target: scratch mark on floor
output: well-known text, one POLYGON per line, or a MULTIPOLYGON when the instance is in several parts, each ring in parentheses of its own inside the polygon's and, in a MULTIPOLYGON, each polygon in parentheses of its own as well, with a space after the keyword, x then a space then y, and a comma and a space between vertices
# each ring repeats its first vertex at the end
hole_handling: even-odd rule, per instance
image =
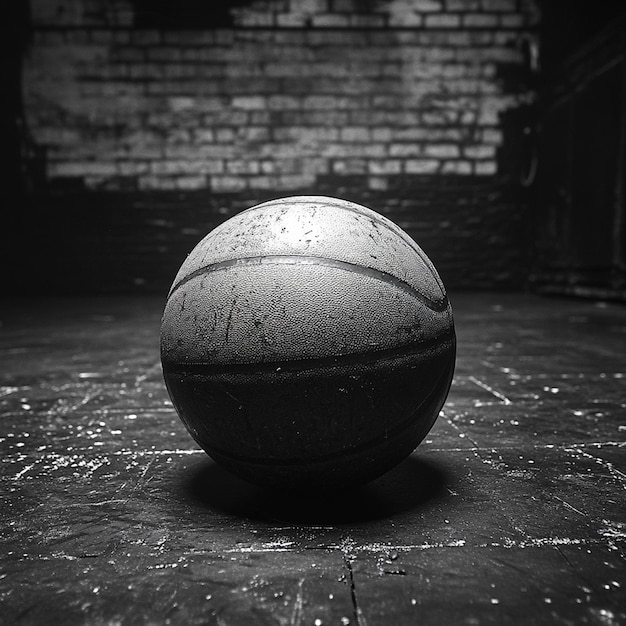
POLYGON ((29 387, 25 387, 7 386, 0 386, 0 398, 5 397, 14 393, 18 391, 23 390, 29 389, 29 387))
POLYGON ((103 506, 110 504, 123 504, 127 503, 127 499, 111 499, 97 502, 77 503, 70 503, 66 505, 69 508, 87 508, 103 506))
POLYGON ((17 474, 12 477, 12 480, 18 480, 20 479, 36 465, 37 465, 38 461, 35 461, 21 470, 17 474))
POLYGON ((304 578, 300 578, 298 582, 298 588, 291 618, 291 626, 301 626, 302 621, 304 600, 303 597, 303 590, 304 578))
POLYGON ((51 407, 47 410, 46 415, 51 416, 62 416, 69 415, 88 403, 94 398, 101 394, 104 389, 99 385, 94 387, 83 396, 78 402, 71 404, 67 403, 66 399, 61 398, 51 407))
POLYGON ((586 458, 593 460, 604 468, 621 484, 624 489, 626 489, 626 474, 618 469, 610 462, 582 450, 581 447, 572 447, 568 446, 565 449, 574 453, 574 454, 578 454, 586 458))
POLYGON ((149 368, 142 374, 138 375, 135 379, 134 386, 137 387, 147 379, 154 374, 159 374, 161 367, 161 363, 157 362, 149 368))
POLYGON ((484 390, 503 402, 506 405, 511 405, 512 401, 503 394, 489 385, 481 381, 473 376, 469 376, 468 379, 473 383, 484 390))
POLYGON ((134 493, 141 487, 145 477, 147 473, 153 464, 155 459, 150 459, 144 468, 141 472, 130 492, 126 498, 125 497, 125 502, 128 502, 133 493, 134 493))
POLYGON ((587 515, 564 500, 558 496, 555 495, 554 497, 561 502, 568 508, 584 517, 587 517, 587 515))
POLYGON ((295 541, 287 540, 276 540, 274 541, 266 542, 248 545, 249 546, 237 546, 239 547, 223 550, 227 553, 242 553, 269 552, 283 552, 290 551, 298 546, 295 541))
MULTIPOLYGON (((465 432, 455 423, 451 417, 449 417, 444 410, 440 411, 440 415, 455 431, 459 433, 459 437, 467 439, 471 444, 472 447, 470 449, 484 462, 486 462, 481 455, 480 452, 482 449, 475 440, 471 437, 465 432)), ((458 450, 465 450, 464 448, 458 450)))

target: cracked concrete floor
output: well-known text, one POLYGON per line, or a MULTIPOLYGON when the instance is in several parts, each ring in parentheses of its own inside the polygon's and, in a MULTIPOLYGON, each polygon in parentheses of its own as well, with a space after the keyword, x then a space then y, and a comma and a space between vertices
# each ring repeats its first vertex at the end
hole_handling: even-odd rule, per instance
POLYGON ((459 343, 456 374, 448 400, 432 432, 409 459, 380 479, 348 494, 316 499, 305 494, 289 498, 247 485, 218 468, 193 442, 173 411, 162 380, 158 352, 158 329, 163 299, 151 297, 25 299, 7 302, 0 318, 1 508, 0 622, 10 624, 353 624, 626 624, 626 448, 626 306, 608 303, 495 294, 452 294, 459 343))

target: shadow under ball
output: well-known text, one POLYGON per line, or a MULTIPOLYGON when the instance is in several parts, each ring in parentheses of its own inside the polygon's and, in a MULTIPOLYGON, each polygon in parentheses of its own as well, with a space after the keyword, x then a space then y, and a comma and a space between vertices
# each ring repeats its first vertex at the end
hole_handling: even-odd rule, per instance
POLYGON ((454 370, 456 343, 451 309, 443 285, 432 263, 418 245, 392 221, 362 206, 339 199, 317 196, 297 196, 266 202, 239 213, 210 232, 185 259, 168 295, 161 326, 161 357, 166 385, 174 406, 193 438, 215 461, 239 477, 259 485, 282 488, 337 489, 363 483, 380 476, 407 457, 430 430, 448 394, 454 370))

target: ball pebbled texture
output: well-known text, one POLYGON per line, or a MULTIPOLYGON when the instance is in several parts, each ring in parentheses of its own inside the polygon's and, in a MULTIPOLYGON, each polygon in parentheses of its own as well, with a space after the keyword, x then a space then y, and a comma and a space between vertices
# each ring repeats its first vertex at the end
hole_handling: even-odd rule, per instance
POLYGON ((183 262, 170 291, 161 324, 161 356, 166 384, 174 406, 192 436, 214 460, 244 479, 267 487, 336 489, 371 480, 393 467, 413 451, 433 425, 449 391, 454 368, 456 346, 452 313, 442 282, 428 257, 404 231, 380 214, 348 201, 318 196, 300 196, 266 202, 238 214, 211 231, 183 262))

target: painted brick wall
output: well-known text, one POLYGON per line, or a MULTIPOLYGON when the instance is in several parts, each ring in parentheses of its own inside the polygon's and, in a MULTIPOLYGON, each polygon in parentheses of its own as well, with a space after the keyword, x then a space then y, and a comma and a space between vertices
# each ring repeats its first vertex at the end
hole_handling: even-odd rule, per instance
POLYGON ((312 188, 329 178, 340 180, 358 176, 363 186, 374 191, 392 188, 402 179, 423 175, 492 177, 515 169, 503 156, 506 115, 532 101, 533 93, 521 78, 525 73, 522 43, 538 20, 534 5, 526 0, 402 0, 358 2, 354 0, 276 0, 232 5, 233 28, 182 30, 133 29, 134 5, 124 1, 33 0, 34 39, 23 70, 26 126, 44 183, 65 187, 112 190, 210 190, 217 193, 262 190, 281 192, 312 188))

